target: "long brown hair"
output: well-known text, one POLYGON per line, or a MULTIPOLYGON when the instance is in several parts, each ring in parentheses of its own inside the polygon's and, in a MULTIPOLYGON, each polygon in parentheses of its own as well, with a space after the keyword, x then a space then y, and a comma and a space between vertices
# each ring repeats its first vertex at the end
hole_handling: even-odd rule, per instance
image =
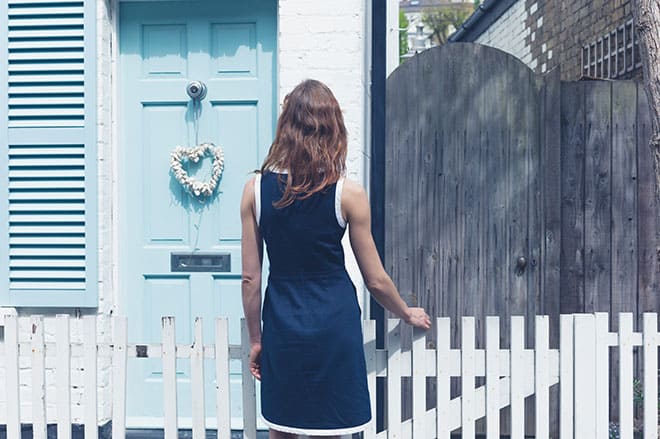
POLYGON ((285 97, 282 112, 278 120, 276 135, 261 169, 262 173, 277 170, 287 170, 286 184, 282 198, 273 205, 278 208, 285 207, 291 204, 297 199, 305 199, 338 181, 345 171, 345 163, 347 151, 347 134, 339 104, 330 89, 320 81, 308 79, 299 84, 285 97))

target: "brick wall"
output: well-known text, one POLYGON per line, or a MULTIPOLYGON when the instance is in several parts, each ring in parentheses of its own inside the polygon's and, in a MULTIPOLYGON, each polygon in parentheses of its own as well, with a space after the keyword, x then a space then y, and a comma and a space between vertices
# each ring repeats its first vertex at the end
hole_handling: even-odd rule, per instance
MULTIPOLYGON (((632 18, 631 4, 630 0, 517 0, 488 30, 478 37, 477 42, 500 48, 518 57, 538 73, 544 73, 561 64, 562 80, 578 80, 582 75, 582 47, 598 39, 608 32, 632 18)), ((637 79, 642 74, 639 70, 627 76, 637 79)))

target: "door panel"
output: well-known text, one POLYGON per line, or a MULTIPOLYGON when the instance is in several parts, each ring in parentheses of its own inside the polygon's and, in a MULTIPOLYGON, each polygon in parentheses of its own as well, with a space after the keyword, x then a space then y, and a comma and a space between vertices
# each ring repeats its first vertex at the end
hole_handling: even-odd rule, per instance
MULTIPOLYGON (((175 316, 178 343, 191 343, 195 316, 204 317, 204 344, 213 344, 214 329, 213 318, 229 316, 230 344, 240 344, 241 293, 240 228, 239 208, 243 185, 252 171, 259 167, 272 140, 275 114, 274 57, 276 30, 276 2, 255 0, 236 2, 211 0, 204 2, 121 3, 120 30, 121 135, 120 148, 120 308, 129 317, 129 342, 158 343, 161 337, 161 316, 175 316), (185 192, 169 172, 170 153, 177 145, 193 146, 205 142, 212 142, 225 148, 225 169, 215 195, 201 202, 185 192), (225 252, 231 256, 231 270, 225 273, 170 272, 171 252, 199 252, 225 252), (196 109, 187 95, 186 86, 191 80, 200 80, 208 86, 207 96, 196 109)), ((131 360, 129 366, 128 423, 133 426, 162 426, 162 371, 159 360, 131 360)), ((180 425, 185 426, 190 418, 189 360, 178 360, 177 366, 180 425)), ((231 369, 232 428, 241 428, 240 362, 235 361, 231 369)), ((207 365, 207 417, 215 418, 214 367, 210 360, 207 365)), ((185 165, 189 174, 204 181, 210 177, 211 160, 207 158, 202 163, 185 165)))

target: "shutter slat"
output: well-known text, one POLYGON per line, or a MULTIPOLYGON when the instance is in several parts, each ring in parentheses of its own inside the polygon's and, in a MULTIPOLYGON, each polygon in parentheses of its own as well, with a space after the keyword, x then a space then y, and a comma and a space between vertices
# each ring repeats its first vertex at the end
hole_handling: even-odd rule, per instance
POLYGON ((42 18, 14 18, 12 21, 13 28, 34 27, 32 28, 42 27, 46 28, 56 26, 60 27, 67 26, 84 26, 84 21, 83 17, 76 17, 70 18, 58 17, 56 21, 48 17, 44 17, 42 18))
MULTIPOLYGON (((54 0, 12 0, 8 0, 8 4, 10 7, 14 6, 18 6, 28 4, 42 4, 47 5, 52 4, 54 0)), ((59 4, 69 4, 81 6, 83 1, 79 0, 55 0, 59 4)))
POLYGON ((23 226, 11 225, 9 228, 9 233, 13 235, 21 233, 46 234, 50 233, 73 234, 80 234, 85 233, 84 226, 23 226))
MULTIPOLYGON (((9 108, 9 116, 10 120, 15 117, 40 117, 45 113, 43 108, 30 109, 14 108, 9 108)), ((77 116, 84 117, 84 108, 48 108, 48 116, 77 116)))
POLYGON ((69 84, 63 85, 47 85, 41 84, 37 85, 25 84, 15 84, 9 86, 9 94, 35 94, 58 93, 71 93, 82 94, 84 90, 82 85, 73 85, 69 84))
POLYGON ((76 59, 75 62, 38 62, 30 63, 10 64, 9 69, 10 74, 17 72, 33 72, 38 71, 44 74, 51 74, 50 71, 82 71, 84 67, 82 59, 76 59))
POLYGON ((37 30, 29 28, 27 29, 18 27, 16 28, 10 29, 8 34, 10 41, 13 39, 20 38, 50 40, 60 38, 80 37, 81 38, 84 36, 82 27, 73 26, 71 29, 62 29, 58 28, 37 30))
POLYGON ((8 59, 10 64, 19 61, 24 61, 28 60, 33 61, 41 61, 66 60, 76 60, 82 62, 83 60, 83 51, 79 50, 63 51, 45 51, 14 52, 10 52, 8 59))
POLYGON ((82 106, 84 103, 84 99, 81 95, 80 97, 15 97, 11 99, 12 105, 27 105, 31 106, 44 105, 53 105, 57 104, 74 105, 78 105, 82 106))
POLYGON ((35 200, 63 200, 84 202, 83 198, 84 194, 79 192, 49 192, 42 191, 38 192, 11 192, 9 197, 10 203, 15 202, 35 200))
POLYGON ((12 268, 30 268, 34 267, 45 268, 72 268, 85 269, 85 259, 68 259, 28 258, 26 259, 16 259, 12 260, 11 265, 12 268))
POLYGON ((84 271, 77 268, 69 270, 56 269, 54 270, 16 270, 12 277, 15 280, 24 279, 26 280, 43 278, 58 279, 69 279, 76 278, 84 280, 84 271))
POLYGON ((84 189, 84 182, 77 180, 52 182, 48 181, 12 180, 9 181, 9 190, 25 189, 46 190, 54 188, 67 189, 84 189))
POLYGON ((38 222, 47 223, 62 222, 69 223, 73 222, 77 223, 85 221, 85 216, 81 214, 48 213, 47 214, 41 213, 35 213, 33 214, 23 214, 15 215, 10 218, 10 222, 21 222, 40 223, 38 222))
POLYGON ((10 171, 10 178, 41 178, 64 177, 75 177, 84 178, 84 170, 80 169, 73 170, 63 169, 19 169, 10 171))
POLYGON ((8 46, 9 50, 32 49, 83 49, 84 45, 83 40, 78 39, 74 40, 56 40, 34 41, 9 41, 8 46))
POLYGON ((70 169, 73 167, 84 168, 84 158, 70 158, 66 157, 62 158, 55 156, 52 158, 44 158, 34 155, 27 155, 15 157, 11 157, 13 150, 10 154, 9 164, 10 168, 26 166, 33 167, 37 166, 46 167, 66 167, 66 169, 70 169))
POLYGON ((10 257, 21 256, 48 257, 73 256, 82 257, 86 256, 84 248, 42 248, 20 247, 15 248, 10 248, 10 257))
POLYGON ((77 118, 70 117, 62 120, 55 119, 51 120, 40 120, 28 119, 24 120, 18 119, 11 120, 8 124, 10 128, 27 128, 50 127, 83 127, 84 125, 82 120, 77 118))
POLYGON ((49 73, 17 75, 10 76, 10 84, 38 83, 40 84, 57 83, 72 83, 83 82, 84 77, 82 73, 61 72, 63 73, 49 73))
POLYGON ((11 213, 30 212, 38 211, 41 212, 61 212, 66 211, 71 212, 75 211, 79 212, 84 210, 84 203, 40 203, 36 204, 30 203, 12 203, 9 210, 11 213))
POLYGON ((73 282, 54 282, 49 279, 45 279, 41 282, 33 281, 16 281, 10 278, 10 289, 15 290, 85 290, 85 283, 84 279, 73 282))
POLYGON ((10 23, 20 17, 24 17, 37 16, 41 17, 61 15, 73 15, 82 16, 83 14, 82 8, 73 4, 70 6, 50 6, 46 5, 37 7, 10 7, 9 10, 10 23))

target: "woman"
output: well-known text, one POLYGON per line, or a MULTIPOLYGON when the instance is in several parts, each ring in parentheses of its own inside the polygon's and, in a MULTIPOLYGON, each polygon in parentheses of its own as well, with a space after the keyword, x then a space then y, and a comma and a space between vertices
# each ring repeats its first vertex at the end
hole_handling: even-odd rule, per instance
POLYGON ((241 203, 242 235, 243 304, 251 342, 250 370, 261 383, 262 415, 270 428, 270 439, 293 438, 300 434, 328 437, 354 433, 363 430, 371 417, 364 356, 360 312, 355 289, 345 269, 341 240, 348 224, 350 242, 369 291, 387 309, 413 326, 430 329, 430 319, 423 309, 407 307, 384 269, 376 250, 370 230, 370 209, 366 194, 360 185, 344 178, 347 147, 347 136, 340 107, 329 88, 314 79, 301 83, 285 98, 274 141, 259 173, 246 184, 241 203), (261 280, 263 241, 267 247, 271 271, 261 312, 261 280))

